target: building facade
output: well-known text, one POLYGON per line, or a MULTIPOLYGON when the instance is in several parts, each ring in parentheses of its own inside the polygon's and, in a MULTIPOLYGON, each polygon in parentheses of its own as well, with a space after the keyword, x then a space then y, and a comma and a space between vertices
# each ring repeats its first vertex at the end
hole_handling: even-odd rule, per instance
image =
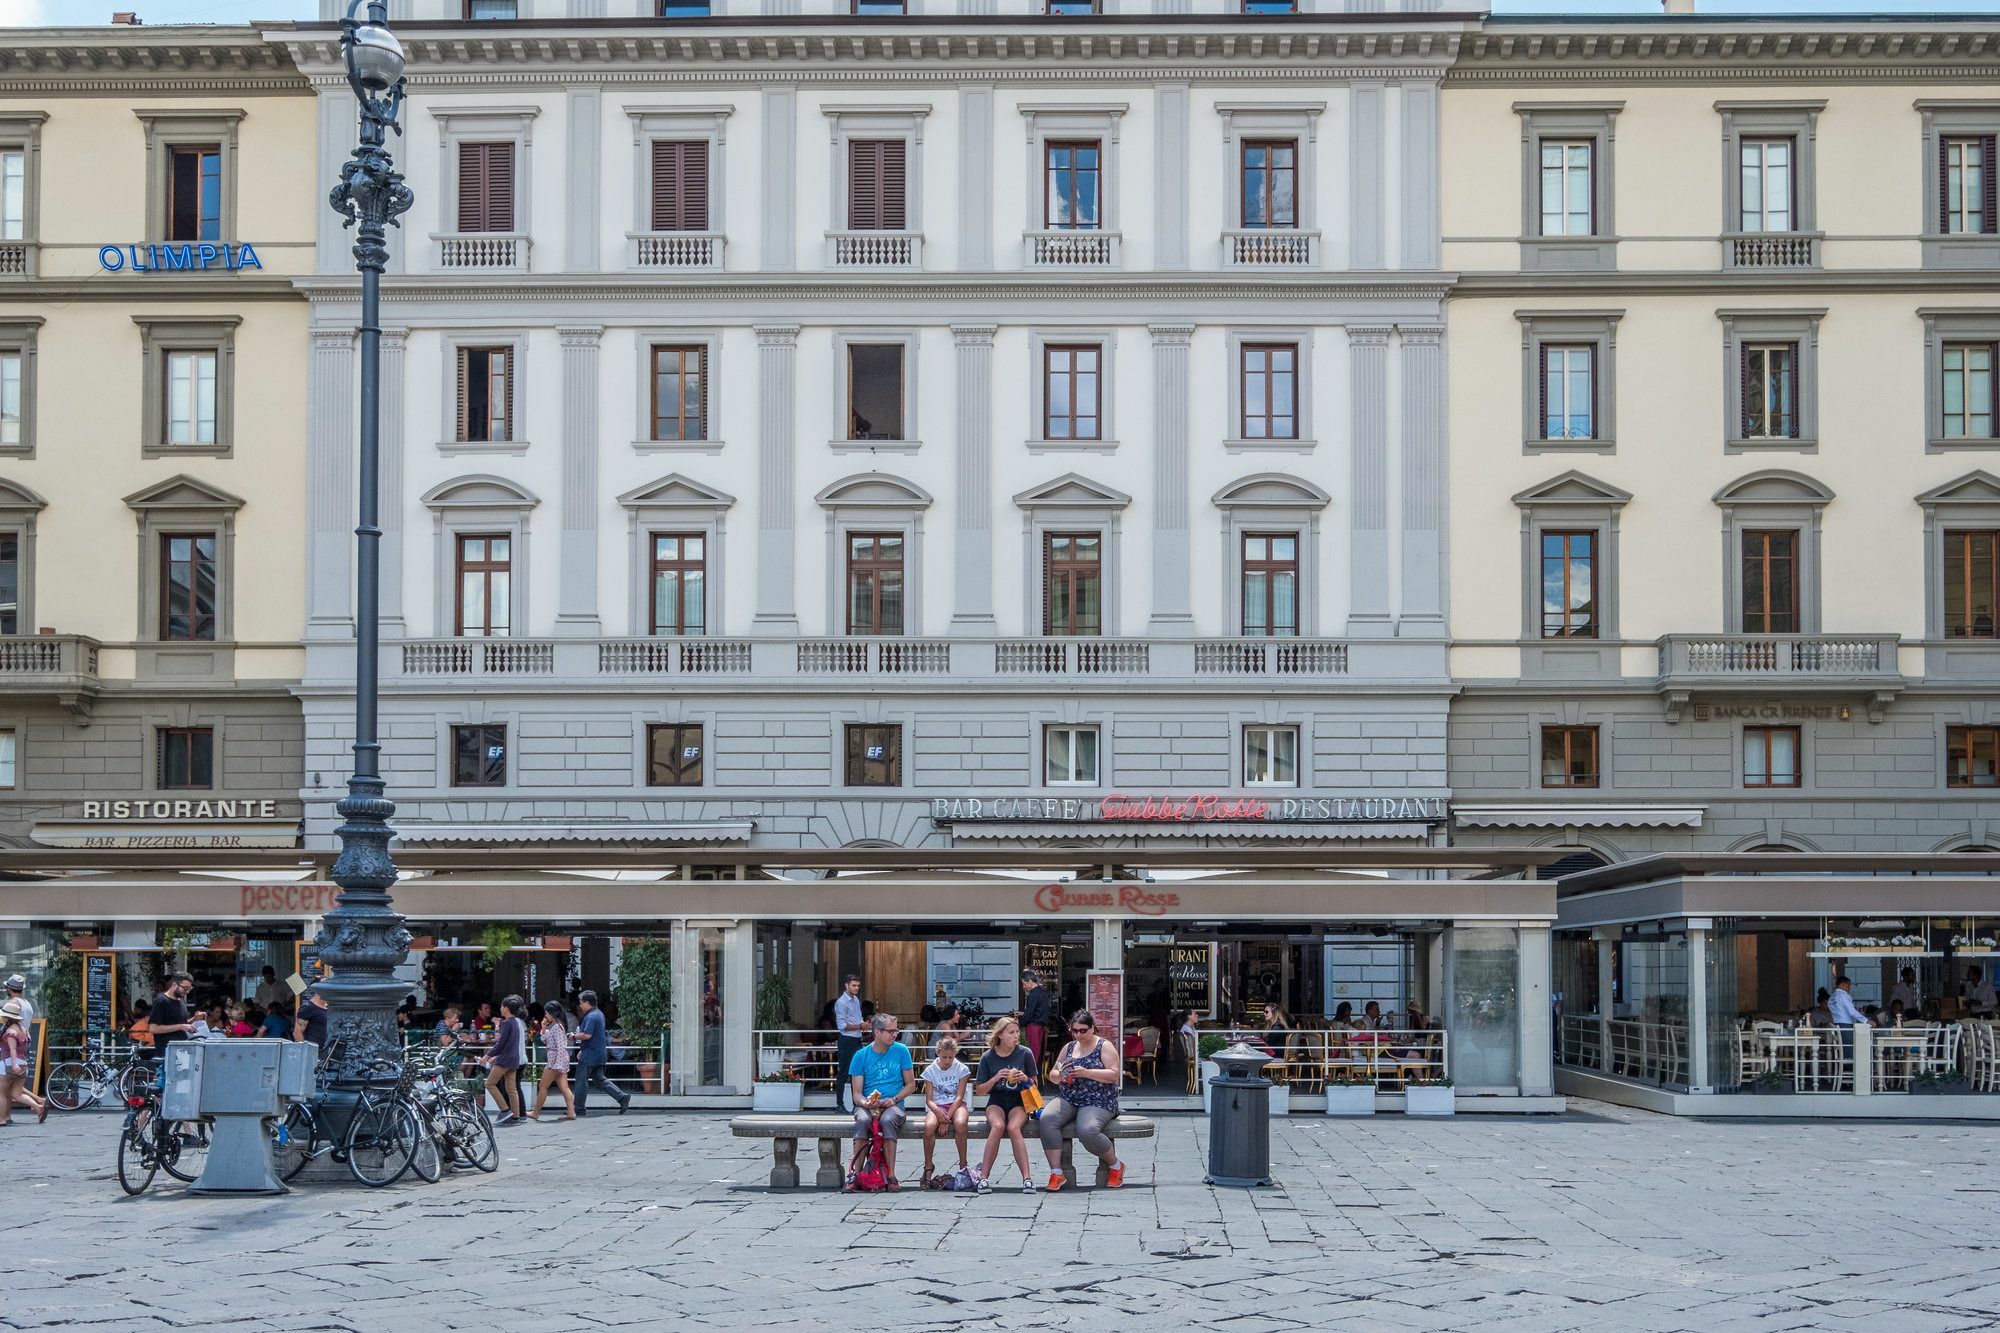
POLYGON ((296 537, 303 498, 306 304, 291 279, 312 266, 313 162, 299 148, 313 136, 310 92, 281 49, 244 28, 16 30, 0 80, 0 710, 0 839, 9 844, 90 847, 298 845, 304 730, 293 689, 301 673, 303 554, 296 537))
POLYGON ((1444 265, 1455 274, 1451 306, 1453 679, 1450 773, 1457 839, 1556 846, 1608 861, 1661 850, 1940 851, 1989 846, 2000 833, 1994 752, 2000 657, 1993 611, 1997 439, 1991 413, 1994 265, 1993 104, 2000 80, 1990 23, 1798 24, 1673 18, 1581 26, 1492 19, 1462 49, 1444 93, 1444 265))

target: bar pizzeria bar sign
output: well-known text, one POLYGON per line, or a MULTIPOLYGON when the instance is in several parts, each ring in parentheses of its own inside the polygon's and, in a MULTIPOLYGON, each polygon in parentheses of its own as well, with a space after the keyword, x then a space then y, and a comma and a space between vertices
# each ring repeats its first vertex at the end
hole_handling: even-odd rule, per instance
POLYGON ((1140 795, 1108 794, 1102 797, 942 797, 931 800, 931 816, 937 823, 984 822, 1146 823, 1320 823, 1436 822, 1445 819, 1448 805, 1444 797, 1410 797, 1391 794, 1272 798, 1259 796, 1206 793, 1190 795, 1140 795))
POLYGON ((242 798, 149 798, 89 800, 80 803, 75 816, 38 822, 31 833, 35 842, 45 846, 101 849, 244 848, 297 846, 300 829, 299 817, 281 813, 278 799, 246 797, 242 798))

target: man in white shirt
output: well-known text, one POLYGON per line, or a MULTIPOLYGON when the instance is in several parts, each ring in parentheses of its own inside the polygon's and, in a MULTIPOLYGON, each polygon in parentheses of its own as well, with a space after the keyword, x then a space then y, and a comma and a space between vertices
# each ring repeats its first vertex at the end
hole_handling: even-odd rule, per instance
POLYGON ((1854 1028, 1871 1026, 1858 1009, 1851 994, 1851 979, 1844 975, 1838 975, 1829 999, 1829 1010, 1833 1024, 1839 1029, 1844 1061, 1852 1068, 1854 1048, 1854 1028))
POLYGON ((1920 1012, 1920 999, 1917 983, 1917 974, 1914 968, 1905 967, 1901 970, 1898 983, 1891 990, 1889 999, 1891 1004, 1901 1000, 1904 1014, 1914 1018, 1920 1012))
POLYGON ((278 1002, 289 997, 289 989, 276 979, 274 967, 267 965, 262 968, 262 979, 255 989, 254 998, 257 1005, 268 1012, 278 1002))
POLYGON ((1962 993, 1969 1011, 1975 1014, 1992 1014, 2000 1004, 1993 981, 1983 978, 1982 968, 1969 966, 1962 993))
POLYGON ((834 1001, 834 1023, 837 1031, 835 1096, 837 1109, 853 1109, 851 1104, 843 1108, 843 1099, 850 1097, 851 1064, 855 1055, 867 1041, 863 1036, 863 1013, 860 999, 861 981, 858 975, 850 974, 844 978, 842 994, 834 1001))

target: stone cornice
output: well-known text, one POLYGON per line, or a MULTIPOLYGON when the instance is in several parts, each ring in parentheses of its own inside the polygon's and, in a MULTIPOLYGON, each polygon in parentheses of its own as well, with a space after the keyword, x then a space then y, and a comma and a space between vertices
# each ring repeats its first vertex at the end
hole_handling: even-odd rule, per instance
MULTIPOLYGON (((508 275, 485 279, 456 274, 384 277, 382 291, 384 302, 451 301, 474 307, 497 303, 538 304, 581 301, 608 306, 702 299, 799 303, 843 302, 1000 301, 1186 300, 1365 301, 1441 301, 1451 292, 1452 276, 1434 273, 1372 276, 1342 274, 1247 276, 1239 273, 1092 275, 1066 273, 1047 275, 977 273, 906 275, 707 275, 663 282, 648 275, 609 273, 598 275, 508 275)), ((313 301, 357 299, 358 278, 321 275, 294 279, 295 288, 313 301)))
POLYGON ((292 279, 283 275, 216 277, 177 274, 137 277, 102 274, 94 276, 41 279, 0 279, 0 308, 21 303, 130 302, 154 305, 171 301, 295 301, 301 296, 292 279))
POLYGON ((2000 80, 2000 19, 1987 14, 1960 21, 1930 16, 1900 21, 1665 19, 1518 22, 1494 19, 1467 37, 1446 80, 1447 86, 1687 83, 1782 85, 1789 83, 1895 82, 1944 83, 2000 80))
POLYGON ((2000 283, 2000 274, 1988 269, 1905 269, 1825 270, 1810 272, 1737 270, 1571 273, 1466 272, 1458 275, 1451 291, 1452 297, 1510 297, 1518 299, 1596 294, 1608 296, 1708 295, 1724 302, 1746 294, 1810 297, 1814 294, 1964 292, 1992 293, 2000 283))
POLYGON ((194 26, 7 29, 0 39, 0 95, 38 93, 95 95, 114 94, 204 96, 222 93, 245 94, 304 93, 308 87, 284 48, 271 42, 257 26, 194 26))
MULTIPOLYGON (((413 93, 471 87, 589 84, 663 86, 770 81, 827 86, 944 85, 984 79, 1055 84, 1245 80, 1325 84, 1345 77, 1437 79, 1449 67, 1471 22, 1463 15, 1394 14, 1395 24, 1351 21, 1384 16, 1288 16, 1284 23, 1246 25, 1208 16, 1147 15, 1140 24, 1109 17, 1065 20, 1057 31, 1044 21, 971 17, 874 20, 788 16, 645 25, 585 20, 551 24, 403 24, 396 29, 410 55, 409 82, 413 93)), ((270 31, 315 85, 342 82, 335 31, 322 24, 270 31)))

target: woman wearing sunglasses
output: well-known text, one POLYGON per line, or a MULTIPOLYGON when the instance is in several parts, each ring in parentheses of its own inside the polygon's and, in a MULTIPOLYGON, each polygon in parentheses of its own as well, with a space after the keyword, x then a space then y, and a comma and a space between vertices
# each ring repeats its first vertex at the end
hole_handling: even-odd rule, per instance
POLYGON ((1093 1016, 1086 1010, 1079 1010, 1069 1021, 1070 1040, 1058 1055, 1047 1079, 1059 1089, 1058 1096, 1046 1103, 1040 1117, 1040 1136, 1051 1169, 1046 1188, 1053 1193, 1067 1184, 1061 1169, 1062 1130, 1074 1120, 1078 1142, 1106 1166, 1105 1184, 1110 1188, 1121 1187, 1125 1168, 1104 1128, 1119 1114, 1118 1092, 1122 1069, 1117 1046, 1097 1033, 1093 1016))

